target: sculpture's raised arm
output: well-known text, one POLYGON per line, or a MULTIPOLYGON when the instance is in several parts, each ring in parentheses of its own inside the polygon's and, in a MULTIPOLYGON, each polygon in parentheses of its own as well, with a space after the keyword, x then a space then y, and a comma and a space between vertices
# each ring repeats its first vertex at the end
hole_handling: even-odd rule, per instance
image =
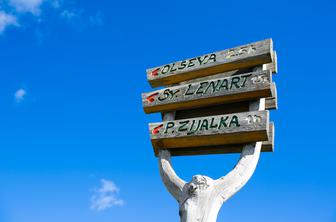
POLYGON ((187 183, 177 176, 172 166, 170 159, 170 152, 167 150, 160 150, 159 153, 159 160, 160 174, 165 185, 168 191, 174 196, 176 200, 179 200, 181 196, 183 187, 187 183))
POLYGON ((261 148, 261 142, 258 142, 254 144, 249 144, 244 147, 239 160, 235 167, 227 175, 220 178, 215 182, 215 188, 219 197, 221 202, 224 202, 232 196, 242 188, 252 176, 256 168, 259 159, 261 148))
MULTIPOLYGON (((215 188, 218 195, 220 195, 220 201, 225 201, 232 196, 242 188, 252 176, 256 168, 260 155, 262 142, 258 142, 254 143, 245 145, 241 153, 240 159, 234 168, 227 175, 222 177, 215 182, 215 188)), ((251 103, 250 101, 249 108, 250 111, 257 110, 262 111, 260 110, 265 110, 265 99, 263 98, 251 103)))

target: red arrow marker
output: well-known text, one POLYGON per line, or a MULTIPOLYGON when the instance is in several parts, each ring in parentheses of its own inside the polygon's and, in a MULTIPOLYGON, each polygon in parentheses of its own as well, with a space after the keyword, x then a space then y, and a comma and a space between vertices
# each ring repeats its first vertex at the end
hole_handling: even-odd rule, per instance
POLYGON ((159 133, 160 128, 164 127, 163 126, 163 124, 160 124, 160 125, 156 127, 152 130, 152 134, 155 135, 159 133))
POLYGON ((146 99, 148 102, 149 103, 151 103, 155 101, 155 98, 153 98, 159 94, 157 91, 156 93, 154 93, 148 96, 146 99))
POLYGON ((157 76, 160 69, 161 68, 156 68, 158 69, 153 70, 151 73, 152 76, 157 76))

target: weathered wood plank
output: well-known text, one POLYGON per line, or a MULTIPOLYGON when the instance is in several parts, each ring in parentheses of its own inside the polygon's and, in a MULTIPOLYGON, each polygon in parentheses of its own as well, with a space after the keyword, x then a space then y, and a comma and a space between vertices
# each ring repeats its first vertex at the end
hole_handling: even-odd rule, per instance
MULTIPOLYGON (((174 156, 183 156, 200 155, 219 154, 240 153, 246 144, 230 144, 228 145, 204 146, 202 147, 196 146, 198 147, 192 147, 172 148, 168 149, 171 155, 174 156)), ((272 121, 269 125, 268 139, 267 141, 263 141, 262 144, 261 151, 264 152, 273 152, 274 150, 274 124, 272 121)), ((158 156, 158 153, 159 149, 157 148, 153 148, 154 150, 155 156, 158 156)))
MULTIPOLYGON (((248 101, 245 101, 241 102, 227 104, 224 104, 212 106, 203 107, 199 108, 183 110, 177 110, 176 113, 175 120, 194 118, 200 117, 217 115, 228 114, 243 112, 248 112, 249 110, 249 103, 248 101)), ((274 109, 277 107, 269 100, 275 100, 274 103, 278 99, 271 97, 265 99, 266 103, 265 105, 265 109, 268 110, 274 109)))
POLYGON ((266 98, 265 103, 266 101, 266 109, 269 110, 276 110, 278 107, 277 103, 277 99, 274 97, 268 97, 270 98, 266 98))
POLYGON ((217 78, 222 78, 229 77, 237 75, 239 75, 247 73, 254 72, 253 67, 248 68, 240 69, 239 69, 226 72, 214 74, 214 75, 207 76, 193 79, 181 82, 176 85, 181 85, 193 83, 198 82, 205 81, 217 78))
POLYGON ((260 69, 258 70, 254 69, 257 67, 251 67, 240 69, 219 73, 213 75, 197 78, 181 82, 176 85, 180 85, 186 84, 203 81, 215 78, 221 78, 238 75, 255 71, 261 71, 270 70, 273 74, 277 73, 277 62, 276 51, 273 51, 272 56, 272 61, 271 63, 263 64, 261 67, 259 64, 260 69))
POLYGON ((240 69, 219 73, 213 75, 197 78, 181 82, 176 85, 180 85, 186 84, 203 81, 215 78, 224 78, 226 77, 238 75, 255 71, 261 71, 270 70, 273 74, 276 73, 277 73, 277 62, 276 51, 273 51, 272 56, 272 62, 270 63, 264 64, 260 67, 260 65, 259 64, 260 70, 255 70, 256 67, 251 67, 240 69))
POLYGON ((270 70, 273 72, 271 73, 276 73, 278 72, 277 61, 277 56, 276 51, 273 51, 272 56, 272 62, 264 65, 264 67, 265 65, 264 70, 270 70))
POLYGON ((172 148, 185 147, 206 146, 241 143, 245 143, 268 140, 268 135, 269 115, 268 111, 255 111, 249 112, 214 116, 171 121, 149 124, 150 137, 154 148, 172 148))
POLYGON ((262 152, 273 152, 274 150, 274 144, 275 134, 275 130, 274 123, 272 122, 270 122, 269 129, 268 139, 267 141, 263 141, 262 144, 262 152))
POLYGON ((270 97, 266 98, 265 103, 265 108, 268 110, 274 110, 278 109, 277 97, 277 93, 276 86, 275 84, 272 84, 271 89, 272 93, 272 97, 270 97))
POLYGON ((237 47, 204 55, 165 65, 153 68, 147 69, 147 78, 152 87, 167 85, 173 84, 192 79, 212 75, 218 73, 239 69, 247 68, 272 62, 273 47, 273 43, 271 39, 267 39, 262 41, 257 42, 237 47))
POLYGON ((211 79, 193 83, 166 88, 164 89, 142 94, 142 101, 145 113, 162 112, 176 110, 191 109, 204 106, 218 105, 219 104, 237 102, 272 96, 271 85, 272 87, 272 76, 270 70, 260 71, 222 78, 211 79))
POLYGON ((180 110, 176 111, 175 120, 188 119, 192 118, 196 118, 208 116, 222 115, 243 112, 248 112, 249 110, 249 102, 247 101, 243 101, 245 102, 240 102, 227 104, 223 104, 219 105, 204 107, 193 109, 184 110, 180 110))

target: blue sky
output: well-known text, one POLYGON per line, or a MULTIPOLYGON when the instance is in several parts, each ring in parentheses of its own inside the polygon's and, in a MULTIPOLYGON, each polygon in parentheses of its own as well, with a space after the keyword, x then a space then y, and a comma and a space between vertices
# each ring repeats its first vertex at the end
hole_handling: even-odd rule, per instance
MULTIPOLYGON (((157 114, 145 115, 142 109, 140 93, 149 91, 150 87, 146 80, 145 69, 151 67, 231 47, 272 37, 277 51, 279 72, 274 78, 277 84, 280 109, 270 114, 276 125, 276 144, 274 153, 263 153, 255 174, 246 186, 222 207, 218 221, 327 222, 336 222, 336 177, 334 159, 336 154, 334 134, 335 94, 333 84, 336 80, 335 69, 335 17, 336 4, 332 1, 174 1, 126 1, 28 0, 1 0, 0 8, 0 222, 67 222, 156 221, 165 222, 178 221, 178 206, 162 185, 158 171, 157 160, 154 156, 147 131, 147 123, 161 119, 157 114)), ((216 178, 226 174, 233 166, 240 155, 215 155, 211 156, 180 157, 172 159, 178 174, 186 180, 190 180, 193 174, 204 174, 216 178)))

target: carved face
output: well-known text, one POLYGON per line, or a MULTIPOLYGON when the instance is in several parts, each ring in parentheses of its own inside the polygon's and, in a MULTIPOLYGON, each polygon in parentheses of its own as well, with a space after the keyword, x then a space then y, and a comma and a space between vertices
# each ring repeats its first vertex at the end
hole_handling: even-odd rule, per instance
POLYGON ((192 183, 194 183, 196 185, 202 185, 207 184, 207 181, 205 177, 200 175, 196 175, 192 177, 192 183))
POLYGON ((194 176, 193 176, 192 180, 189 184, 189 190, 188 190, 190 195, 192 195, 198 190, 205 190, 209 185, 207 184, 207 180, 204 176, 198 175, 194 176))

